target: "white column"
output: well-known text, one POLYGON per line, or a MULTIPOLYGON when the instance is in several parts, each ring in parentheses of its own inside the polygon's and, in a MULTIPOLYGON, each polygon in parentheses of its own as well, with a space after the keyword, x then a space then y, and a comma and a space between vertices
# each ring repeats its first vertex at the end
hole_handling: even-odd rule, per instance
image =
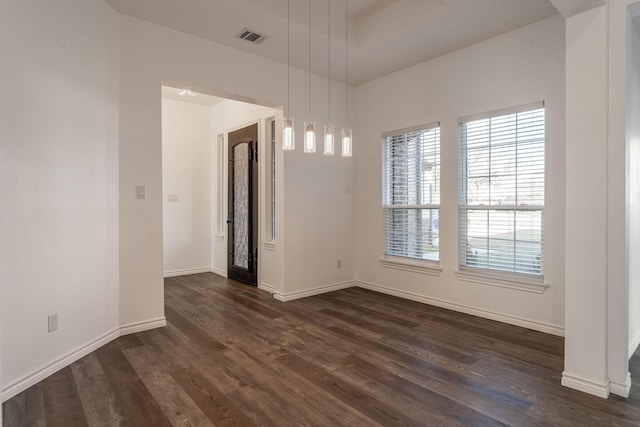
POLYGON ((628 65, 631 53, 630 44, 634 28, 628 6, 636 0, 609 2, 609 123, 608 156, 609 171, 608 178, 608 235, 608 369, 611 393, 627 397, 631 386, 631 379, 628 371, 630 291, 629 287, 630 269, 630 243, 635 243, 637 237, 631 234, 629 194, 630 164, 630 125, 635 118, 630 115, 628 65))
POLYGON ((610 392, 607 368, 607 325, 608 195, 608 90, 607 37, 608 25, 607 6, 602 6, 567 18, 566 23, 566 236, 565 368, 562 378, 563 385, 606 398, 610 392))

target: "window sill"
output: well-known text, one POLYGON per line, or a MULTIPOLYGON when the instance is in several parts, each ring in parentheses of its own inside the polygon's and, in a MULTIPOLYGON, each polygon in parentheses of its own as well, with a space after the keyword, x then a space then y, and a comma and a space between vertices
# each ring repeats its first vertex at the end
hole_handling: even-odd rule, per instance
POLYGON ((522 291, 541 294, 545 292, 549 285, 545 283, 543 278, 539 279, 522 277, 505 274, 494 274, 482 272, 461 270, 455 272, 458 279, 463 281, 481 284, 491 286, 500 287, 522 291))
POLYGON ((442 270, 442 269, 435 261, 428 261, 403 259, 398 257, 384 257, 379 260, 382 267, 395 269, 434 276, 439 276, 442 270))
POLYGON ((276 249, 276 242, 274 241, 263 241, 263 248, 266 250, 271 251, 275 251, 276 249))

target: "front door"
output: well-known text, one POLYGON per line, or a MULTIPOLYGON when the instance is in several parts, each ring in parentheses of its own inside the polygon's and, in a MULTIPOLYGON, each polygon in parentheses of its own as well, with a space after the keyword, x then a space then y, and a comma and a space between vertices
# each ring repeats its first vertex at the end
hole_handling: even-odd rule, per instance
POLYGON ((258 143, 258 125, 254 124, 245 128, 229 133, 228 139, 229 143, 228 148, 229 170, 228 183, 229 187, 228 196, 228 203, 229 209, 227 222, 228 226, 228 277, 235 280, 257 286, 258 246, 258 143))

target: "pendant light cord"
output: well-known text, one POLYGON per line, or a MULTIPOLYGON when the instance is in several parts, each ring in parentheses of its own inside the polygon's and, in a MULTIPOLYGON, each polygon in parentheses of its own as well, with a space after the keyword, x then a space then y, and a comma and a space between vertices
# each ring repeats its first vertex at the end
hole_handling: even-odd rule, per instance
POLYGON ((328 0, 328 122, 331 123, 331 63, 330 65, 331 57, 331 0, 328 0))
POLYGON ((345 115, 346 121, 345 126, 348 127, 349 114, 348 107, 348 0, 345 0, 345 115))
POLYGON ((308 110, 309 120, 311 120, 311 0, 308 0, 308 46, 309 44, 308 53, 308 65, 309 71, 308 75, 309 85, 309 94, 308 98, 309 102, 308 110))
POLYGON ((287 29, 287 66, 288 64, 287 71, 287 97, 288 95, 287 104, 287 112, 286 116, 289 117, 290 113, 290 0, 288 0, 287 5, 287 18, 288 22, 287 29))

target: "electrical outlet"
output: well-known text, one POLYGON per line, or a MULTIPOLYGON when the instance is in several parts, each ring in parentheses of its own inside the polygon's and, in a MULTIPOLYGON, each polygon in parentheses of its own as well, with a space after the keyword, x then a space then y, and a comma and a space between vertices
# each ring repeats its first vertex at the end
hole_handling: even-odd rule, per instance
POLYGON ((341 269, 342 267, 342 260, 338 259, 336 263, 337 269, 341 269))
POLYGON ((48 332, 52 332, 56 330, 57 330, 58 326, 58 315, 59 314, 55 313, 48 316, 48 332))
POLYGON ((168 202, 177 202, 178 200, 178 195, 173 194, 169 194, 168 197, 168 202))

